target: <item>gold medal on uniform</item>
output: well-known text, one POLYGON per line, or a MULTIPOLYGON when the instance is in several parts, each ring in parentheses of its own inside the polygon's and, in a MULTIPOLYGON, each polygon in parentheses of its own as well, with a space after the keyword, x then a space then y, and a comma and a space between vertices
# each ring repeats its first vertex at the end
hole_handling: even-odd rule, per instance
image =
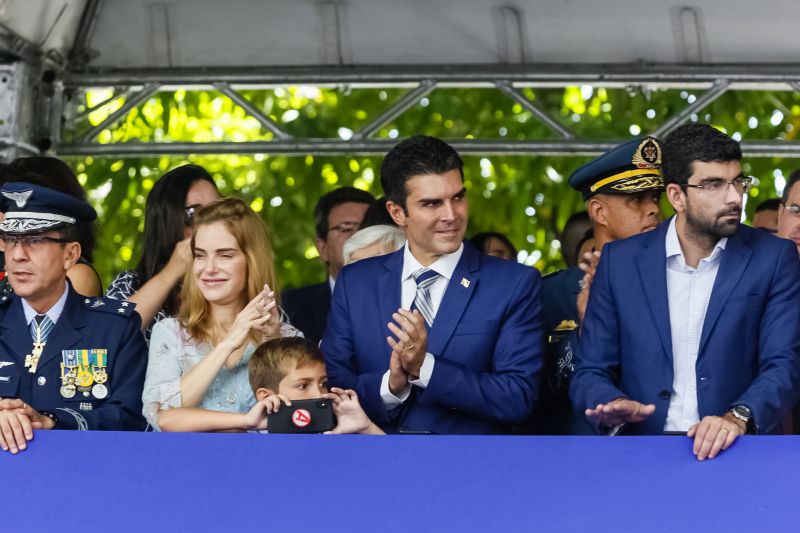
POLYGON ((91 351, 92 359, 92 370, 95 383, 100 384, 104 384, 108 379, 106 367, 107 365, 107 349, 95 349, 91 351))
POLYGON ((78 367, 75 350, 62 350, 61 377, 62 385, 60 389, 60 393, 63 397, 68 399, 73 398, 76 394, 77 366, 78 367))
POLYGON ((65 364, 63 361, 60 365, 61 369, 61 379, 62 385, 60 389, 60 393, 63 397, 68 399, 74 397, 76 393, 76 389, 74 383, 74 375, 72 375, 72 370, 67 371, 65 368, 65 364))

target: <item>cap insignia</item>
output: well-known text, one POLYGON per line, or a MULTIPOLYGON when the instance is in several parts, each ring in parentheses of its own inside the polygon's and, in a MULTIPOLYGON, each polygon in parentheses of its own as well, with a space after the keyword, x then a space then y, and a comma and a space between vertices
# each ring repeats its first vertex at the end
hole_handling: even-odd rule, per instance
POLYGON ((632 164, 639 168, 645 168, 656 169, 661 167, 661 150, 657 142, 656 142, 651 138, 645 138, 639 145, 632 158, 632 164))
POLYGON ((15 202, 17 208, 24 208, 28 200, 32 194, 34 190, 27 190, 29 191, 15 192, 3 192, 2 194, 7 198, 15 202))

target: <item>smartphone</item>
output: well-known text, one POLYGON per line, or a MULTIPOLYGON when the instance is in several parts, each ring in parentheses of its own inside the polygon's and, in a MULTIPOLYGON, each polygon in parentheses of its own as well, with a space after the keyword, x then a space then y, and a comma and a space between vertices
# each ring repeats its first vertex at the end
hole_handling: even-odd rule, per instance
POLYGON ((293 400, 291 406, 282 405, 277 412, 268 415, 268 433, 320 433, 334 429, 336 425, 336 419, 332 409, 332 404, 328 399, 293 400))

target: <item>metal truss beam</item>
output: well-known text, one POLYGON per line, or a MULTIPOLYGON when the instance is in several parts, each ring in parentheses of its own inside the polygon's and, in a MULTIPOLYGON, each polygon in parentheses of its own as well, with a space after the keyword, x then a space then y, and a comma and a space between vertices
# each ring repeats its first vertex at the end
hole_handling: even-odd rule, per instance
POLYGON ((149 83, 139 91, 130 95, 130 96, 120 108, 110 115, 102 122, 87 132, 82 139, 82 142, 87 143, 95 138, 99 133, 115 124, 130 112, 136 106, 148 98, 158 90, 160 86, 156 83, 149 83))
POLYGON ((353 139, 360 140, 372 137, 382 126, 386 125, 412 107, 423 97, 435 89, 435 83, 429 80, 423 80, 416 88, 407 93, 397 102, 372 121, 353 134, 353 139))
POLYGON ((530 112, 552 130, 565 139, 571 139, 575 137, 571 132, 556 121, 544 110, 539 106, 527 98, 517 89, 513 87, 509 81, 501 81, 496 84, 497 88, 508 95, 524 108, 530 112))
MULTIPOLYGON (((315 155, 341 156, 356 155, 385 155, 398 141, 390 139, 374 139, 354 141, 346 141, 322 139, 292 141, 224 142, 198 143, 185 142, 165 143, 133 143, 97 144, 89 143, 59 147, 58 153, 62 156, 130 157, 143 157, 161 155, 209 154, 224 154, 315 155)), ((498 155, 596 156, 629 139, 602 141, 580 140, 527 141, 501 140, 450 139, 446 141, 463 155, 498 155)), ((741 146, 748 157, 785 157, 800 158, 800 143, 776 141, 743 141, 741 146)))
POLYGON ((689 118, 693 114, 697 113, 709 105, 720 97, 727 91, 730 86, 730 82, 726 80, 718 80, 709 90, 681 111, 670 118, 652 133, 656 137, 660 137, 668 133, 689 118))
POLYGON ((89 44, 96 24, 99 13, 105 0, 88 0, 83 12, 69 56, 71 68, 75 70, 84 70, 92 54, 89 48, 89 44))
POLYGON ((280 128, 275 122, 258 109, 248 100, 242 95, 230 87, 227 82, 219 82, 214 84, 214 87, 230 99, 236 104, 243 108, 246 112, 255 118, 278 139, 286 140, 292 137, 280 128))
POLYGON ((438 84, 475 84, 493 86, 500 80, 506 80, 516 86, 558 86, 582 84, 625 85, 671 85, 704 84, 709 86, 720 80, 727 80, 737 87, 756 87, 766 84, 783 84, 800 81, 800 63, 782 64, 659 64, 642 62, 618 64, 536 64, 492 65, 349 66, 272 67, 252 68, 193 68, 102 70, 67 73, 63 83, 69 87, 114 86, 138 86, 149 83, 183 86, 190 85, 211 85, 217 82, 226 82, 232 85, 339 85, 364 86, 411 84, 418 84, 428 79, 438 84))

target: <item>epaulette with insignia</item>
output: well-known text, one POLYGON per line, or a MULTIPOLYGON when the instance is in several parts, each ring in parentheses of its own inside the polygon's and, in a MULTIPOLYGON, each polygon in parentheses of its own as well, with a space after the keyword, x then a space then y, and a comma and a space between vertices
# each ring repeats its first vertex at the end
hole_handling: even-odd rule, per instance
POLYGON ((84 307, 94 311, 99 311, 126 317, 130 316, 135 309, 136 304, 131 302, 118 300, 104 297, 92 297, 90 298, 84 298, 83 301, 84 307))
POLYGON ((12 300, 11 294, 2 294, 0 297, 0 307, 1 305, 5 305, 8 303, 12 300))

